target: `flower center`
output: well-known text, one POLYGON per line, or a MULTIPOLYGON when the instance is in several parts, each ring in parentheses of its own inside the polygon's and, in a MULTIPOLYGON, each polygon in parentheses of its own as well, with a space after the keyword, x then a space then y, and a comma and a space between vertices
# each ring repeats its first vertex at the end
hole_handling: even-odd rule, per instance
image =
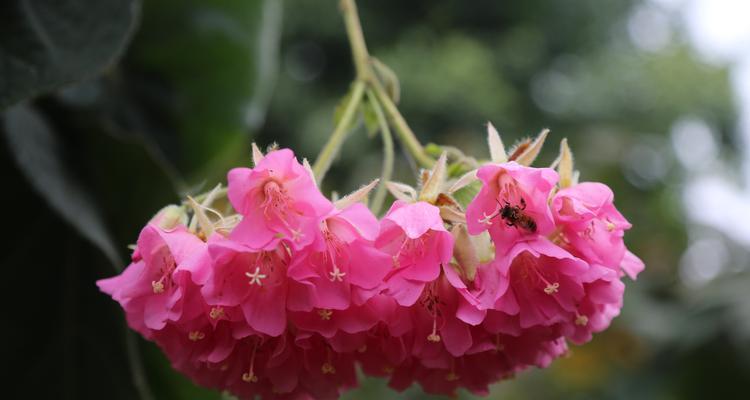
POLYGON ((404 267, 413 264, 415 260, 425 257, 426 253, 425 251, 428 242, 433 232, 430 231, 416 239, 405 237, 397 253, 392 257, 394 268, 404 267))
POLYGON ((537 284, 533 282, 541 282, 544 286, 541 291, 548 295, 553 295, 559 292, 560 283, 555 281, 550 282, 539 269, 539 265, 538 259, 527 253, 521 253, 513 263, 515 268, 517 268, 517 272, 522 279, 532 281, 532 287, 537 284))
POLYGON ((223 307, 212 307, 209 313, 210 318, 215 320, 221 318, 225 316, 225 313, 223 307))
POLYGON ((427 336, 427 340, 433 343, 437 343, 441 341, 441 337, 438 333, 437 320, 440 313, 439 307, 440 301, 432 286, 434 285, 434 283, 425 289, 425 293, 421 303, 431 315, 432 319, 432 332, 427 336))
POLYGON ((159 279, 151 281, 152 290, 154 294, 158 294, 165 293, 163 292, 171 286, 171 276, 176 266, 173 258, 169 255, 164 255, 162 258, 162 265, 160 268, 160 272, 159 279))
POLYGON ((286 192, 285 188, 274 180, 270 180, 263 185, 264 199, 260 206, 266 219, 276 218, 291 232, 293 241, 299 241, 304 235, 298 227, 296 228, 289 223, 289 211, 293 211, 292 204, 292 200, 286 192))
POLYGON ((324 221, 321 226, 326 245, 326 249, 324 253, 324 265, 331 265, 332 270, 328 272, 330 281, 335 282, 337 281, 342 282, 347 273, 342 271, 339 267, 339 261, 346 263, 346 258, 347 254, 345 250, 345 246, 342 240, 328 229, 327 225, 324 221))
POLYGON ((330 320, 333 313, 332 310, 328 309, 320 309, 318 312, 318 314, 322 320, 326 320, 326 321, 330 320))

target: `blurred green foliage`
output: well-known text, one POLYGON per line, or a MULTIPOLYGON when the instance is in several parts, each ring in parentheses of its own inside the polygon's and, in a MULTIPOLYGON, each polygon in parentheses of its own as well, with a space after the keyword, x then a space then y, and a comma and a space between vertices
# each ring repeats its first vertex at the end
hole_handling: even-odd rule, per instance
MULTIPOLYGON (((514 399, 562 398, 667 399, 739 398, 750 375, 750 332, 747 300, 748 269, 732 282, 721 281, 700 291, 685 290, 676 271, 691 229, 681 208, 680 187, 685 176, 674 160, 668 136, 673 121, 687 115, 707 120, 719 131, 727 158, 733 157, 731 139, 736 117, 727 68, 702 63, 676 28, 672 42, 655 52, 634 46, 627 29, 628 18, 643 2, 636 0, 595 0, 500 2, 360 1, 361 16, 370 51, 397 72, 401 85, 400 109, 423 143, 457 146, 472 157, 487 158, 484 123, 492 120, 507 144, 548 127, 553 130, 539 163, 552 163, 561 138, 569 137, 583 180, 605 181, 616 193, 618 207, 634 225, 625 241, 647 263, 647 271, 627 288, 625 308, 611 329, 544 371, 532 371, 494 387, 491 398, 514 399)), ((299 156, 313 159, 333 128, 333 109, 346 92, 354 74, 346 36, 335 1, 301 0, 279 1, 147 1, 143 5, 140 24, 123 60, 94 79, 88 79, 25 104, 45 119, 61 144, 58 155, 94 202, 123 256, 144 222, 163 205, 222 180, 228 167, 249 163, 249 142, 293 147, 299 156)), ((11 157, 18 148, 5 139, 3 166, 9 172, 4 199, 7 250, 1 258, 10 283, 2 293, 9 312, 3 331, 7 364, 17 367, 13 382, 6 384, 9 398, 98 398, 129 399, 144 395, 134 382, 122 315, 116 304, 96 291, 94 280, 115 273, 106 259, 56 213, 11 157)), ((361 123, 344 148, 322 188, 344 193, 379 175, 381 158, 379 136, 368 137, 361 123)), ((156 399, 218 399, 221 395, 195 387, 173 371, 154 345, 138 340, 147 389, 156 399)), ((379 380, 367 380, 346 399, 397 397, 379 380)), ((397 180, 413 183, 416 170, 403 155, 396 163, 397 180)), ((399 398, 429 398, 417 388, 411 388, 399 398)), ((0 45, 14 42, 5 30, 0 45)), ((0 62, 9 57, 0 50, 0 62)))

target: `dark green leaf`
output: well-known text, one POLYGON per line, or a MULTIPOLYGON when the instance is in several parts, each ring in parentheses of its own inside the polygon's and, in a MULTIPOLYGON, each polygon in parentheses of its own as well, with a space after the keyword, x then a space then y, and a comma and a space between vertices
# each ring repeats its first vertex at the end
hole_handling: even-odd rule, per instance
POLYGON ((248 159, 250 133, 255 132, 264 122, 266 109, 272 93, 276 79, 283 7, 281 1, 175 0, 145 2, 142 27, 134 43, 129 61, 139 70, 158 75, 172 88, 170 119, 174 120, 182 143, 183 159, 190 160, 189 167, 201 179, 207 178, 205 171, 222 170, 248 159))
POLYGON ((65 84, 93 77, 115 61, 121 54, 133 31, 139 11, 140 0, 5 0, 0 7, 0 110, 26 98, 51 91, 65 84))
MULTIPOLYGON (((94 203, 85 189, 76 177, 67 167, 62 156, 62 147, 55 133, 34 109, 22 104, 11 108, 4 114, 3 123, 4 131, 10 148, 17 164, 30 183, 47 202, 85 237, 102 251, 116 268, 121 268, 121 260, 116 249, 94 203)), ((6 188, 8 194, 12 194, 13 188, 6 188)))

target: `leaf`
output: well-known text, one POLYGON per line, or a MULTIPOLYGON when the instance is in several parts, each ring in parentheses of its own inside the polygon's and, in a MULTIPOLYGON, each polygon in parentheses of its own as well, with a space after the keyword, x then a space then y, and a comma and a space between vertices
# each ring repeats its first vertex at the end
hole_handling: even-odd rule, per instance
POLYGON ((94 77, 117 60, 121 55, 133 32, 137 22, 140 8, 140 0, 69 0, 61 1, 5 0, 0 7, 0 111, 22 100, 54 90, 66 84, 94 77))
POLYGON ((245 162, 250 144, 249 138, 264 122, 267 109, 277 78, 283 2, 277 0, 243 1, 159 0, 144 3, 143 22, 127 60, 135 71, 145 71, 161 80, 170 88, 167 99, 169 107, 162 118, 173 121, 180 139, 181 159, 190 161, 186 165, 188 179, 219 179, 211 174, 245 162))
MULTIPOLYGON (((64 162, 61 145, 55 133, 35 110, 23 104, 12 107, 4 113, 3 128, 10 148, 19 168, 34 188, 58 213, 81 233, 84 237, 101 250, 116 269, 121 269, 122 261, 94 203, 85 188, 67 167, 64 162)), ((8 193, 12 194, 12 188, 8 188, 8 193)))
POLYGON ((455 193, 457 191, 478 180, 476 173, 477 173, 477 170, 471 170, 463 175, 459 178, 452 184, 448 190, 448 193, 451 194, 455 193))
POLYGON ((452 194, 453 197, 465 210, 468 205, 474 198, 479 192, 482 186, 481 182, 477 180, 459 189, 452 194))
POLYGON ((385 87, 386 91, 395 104, 398 104, 400 99, 400 83, 397 74, 388 66, 375 57, 371 57, 372 65, 378 77, 385 87))

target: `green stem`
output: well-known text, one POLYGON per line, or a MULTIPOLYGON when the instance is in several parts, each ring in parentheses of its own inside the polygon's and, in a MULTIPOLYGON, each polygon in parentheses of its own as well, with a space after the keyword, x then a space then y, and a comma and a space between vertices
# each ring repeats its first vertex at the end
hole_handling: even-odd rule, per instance
MULTIPOLYGON (((327 142, 319 154, 313 166, 313 172, 318 182, 322 181, 332 162, 338 153, 349 131, 357 110, 367 90, 372 103, 377 105, 383 115, 386 122, 380 126, 388 126, 388 120, 392 124, 399 139, 407 150, 421 166, 429 168, 436 162, 425 153, 424 149, 390 97, 389 97, 373 70, 357 10, 354 0, 341 0, 340 5, 347 31, 357 75, 349 100, 345 107, 344 113, 327 142)), ((384 138, 384 151, 388 151, 386 141, 390 141, 392 150, 392 136, 388 130, 388 139, 384 138)), ((393 169, 384 165, 383 169, 393 169)))
POLYGON ((358 108, 364 95, 365 85, 363 81, 358 79, 354 83, 349 100, 345 107, 344 112, 336 127, 316 159, 312 169, 317 181, 321 182, 338 152, 349 131, 358 108))
POLYGON ((401 114, 398 109, 379 82, 374 82, 372 85, 374 91, 384 108, 385 112, 395 129, 397 136, 407 150, 422 167, 429 168, 433 166, 435 161, 426 154, 423 147, 401 114))
POLYGON ((380 182, 375 194, 370 208, 373 213, 377 215, 381 210, 386 194, 386 183, 391 180, 394 164, 394 150, 393 141, 390 129, 382 109, 376 97, 371 90, 367 90, 367 98, 371 105, 377 117, 383 142, 383 161, 380 182))
POLYGON ((343 15, 344 20, 351 48, 358 79, 368 81, 372 76, 369 64, 369 55, 365 41, 357 9, 356 3, 352 0, 341 0, 340 5, 340 9, 343 15))
POLYGON ((341 0, 340 7, 345 23, 354 59, 358 80, 365 81, 374 92, 379 101, 383 106, 384 113, 393 125, 399 139, 408 151, 420 165, 427 168, 431 167, 435 161, 425 153, 422 146, 392 100, 388 95, 377 78, 372 68, 355 2, 351 0, 341 0))

